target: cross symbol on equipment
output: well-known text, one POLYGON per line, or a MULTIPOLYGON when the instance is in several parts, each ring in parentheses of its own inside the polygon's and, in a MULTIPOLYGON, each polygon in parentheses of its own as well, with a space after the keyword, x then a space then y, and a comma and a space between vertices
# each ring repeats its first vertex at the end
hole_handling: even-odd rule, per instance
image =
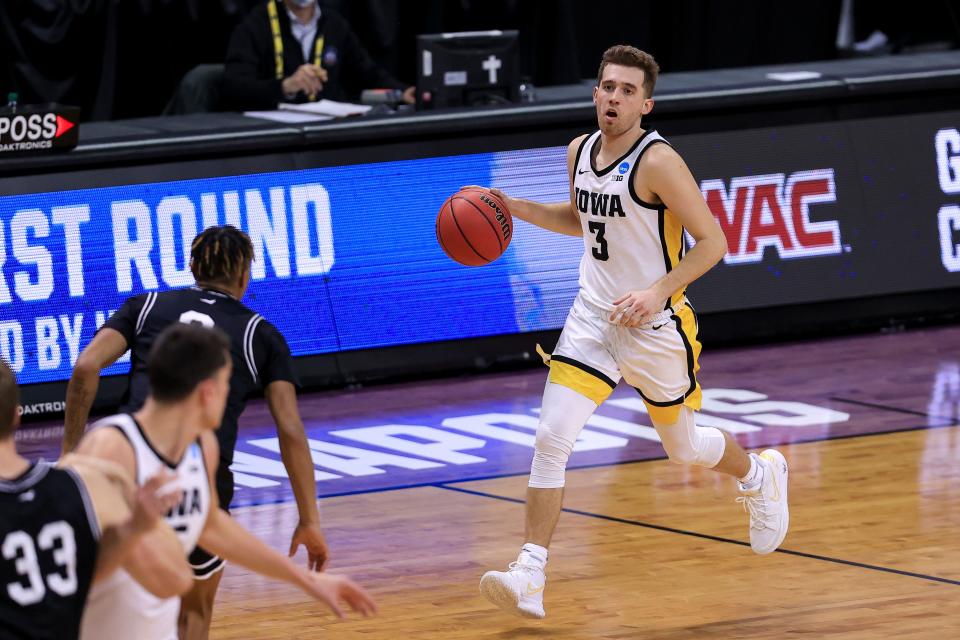
POLYGON ((497 81, 497 71, 502 67, 502 61, 494 55, 492 53, 482 64, 482 68, 488 72, 489 76, 489 82, 494 85, 497 81))

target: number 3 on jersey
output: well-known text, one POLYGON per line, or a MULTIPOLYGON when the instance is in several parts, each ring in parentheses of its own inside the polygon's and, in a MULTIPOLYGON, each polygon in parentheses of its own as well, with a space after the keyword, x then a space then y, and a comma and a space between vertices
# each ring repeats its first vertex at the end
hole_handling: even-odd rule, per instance
POLYGON ((207 328, 213 328, 215 324, 214 320, 209 315, 199 312, 191 310, 182 313, 179 319, 180 323, 189 324, 198 324, 207 328))
POLYGON ((607 261, 609 257, 607 240, 604 237, 605 227, 605 223, 593 221, 589 221, 588 226, 590 232, 596 235, 596 241, 598 246, 592 247, 592 254, 594 258, 600 261, 607 261))

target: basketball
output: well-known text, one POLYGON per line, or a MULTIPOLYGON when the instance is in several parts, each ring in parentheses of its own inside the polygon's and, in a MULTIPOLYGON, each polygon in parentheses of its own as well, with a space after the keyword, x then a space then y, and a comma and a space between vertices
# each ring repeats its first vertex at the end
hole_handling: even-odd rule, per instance
POLYGON ((483 266, 495 260, 508 248, 512 235, 512 217, 502 201, 485 189, 469 187, 460 190, 445 201, 441 207, 436 222, 436 236, 442 249, 454 261, 467 266, 483 266))

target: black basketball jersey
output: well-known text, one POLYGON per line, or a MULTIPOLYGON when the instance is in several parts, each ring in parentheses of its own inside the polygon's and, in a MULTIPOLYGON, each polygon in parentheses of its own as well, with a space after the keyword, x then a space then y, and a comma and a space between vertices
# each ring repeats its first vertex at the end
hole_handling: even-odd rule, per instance
POLYGON ((99 541, 99 527, 85 486, 73 470, 55 468, 40 460, 15 480, 0 480, 0 640, 23 639, 62 639, 78 637, 81 618, 93 576, 99 541))
POLYGON ((197 323, 222 330, 230 339, 233 364, 229 395, 222 423, 216 433, 220 444, 220 463, 217 475, 221 506, 227 507, 232 496, 232 475, 229 471, 237 438, 238 420, 251 393, 281 379, 298 385, 290 351, 285 339, 272 324, 231 296, 216 290, 192 287, 184 289, 148 293, 128 298, 120 309, 107 320, 104 326, 120 332, 126 339, 131 351, 130 385, 127 400, 121 411, 131 413, 141 408, 149 392, 147 359, 154 340, 165 328, 174 323, 197 323))

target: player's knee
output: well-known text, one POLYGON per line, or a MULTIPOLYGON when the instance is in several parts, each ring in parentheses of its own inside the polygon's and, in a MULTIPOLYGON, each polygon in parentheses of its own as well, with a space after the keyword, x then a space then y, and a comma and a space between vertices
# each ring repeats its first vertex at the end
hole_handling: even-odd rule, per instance
POLYGON ((698 455, 693 443, 685 439, 681 441, 665 440, 663 442, 664 448, 670 462, 681 465, 693 465, 697 463, 698 455))
POLYGON ((720 462, 725 448, 725 438, 721 430, 711 427, 699 427, 695 425, 693 411, 685 407, 681 412, 677 422, 669 425, 655 425, 665 450, 671 462, 678 464, 702 466, 708 468, 713 468, 720 462))
POLYGON ((574 443, 561 435, 547 423, 541 421, 537 432, 534 455, 530 475, 529 486, 535 488, 560 488, 564 486, 565 480, 565 471, 574 443))

